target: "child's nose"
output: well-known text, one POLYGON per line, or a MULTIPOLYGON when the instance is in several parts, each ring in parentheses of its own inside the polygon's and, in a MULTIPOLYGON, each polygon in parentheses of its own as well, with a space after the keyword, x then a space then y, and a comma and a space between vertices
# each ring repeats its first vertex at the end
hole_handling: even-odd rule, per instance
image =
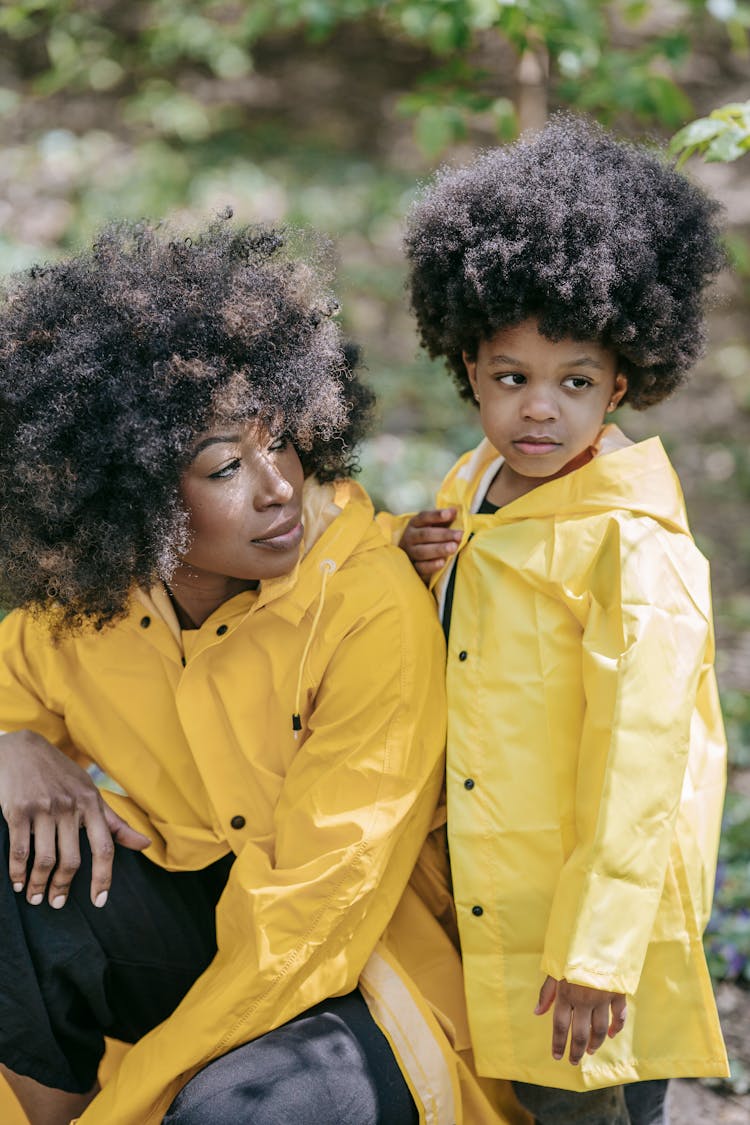
POLYGON ((536 422, 557 419, 559 412, 554 396, 544 391, 534 389, 528 391, 523 400, 522 409, 524 418, 536 422))

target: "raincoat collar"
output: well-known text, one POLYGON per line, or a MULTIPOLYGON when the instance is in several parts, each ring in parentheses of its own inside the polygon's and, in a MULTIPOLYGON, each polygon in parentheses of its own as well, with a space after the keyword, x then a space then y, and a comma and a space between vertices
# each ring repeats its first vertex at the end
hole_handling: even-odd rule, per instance
POLYGON ((655 437, 630 445, 616 426, 608 425, 602 430, 597 443, 597 452, 591 461, 563 477, 548 481, 501 508, 492 516, 475 516, 492 480, 503 463, 503 459, 486 438, 465 458, 440 491, 437 502, 439 507, 456 506, 459 510, 459 523, 469 535, 471 529, 523 520, 624 509, 653 518, 669 529, 689 533, 682 491, 659 438, 655 437))

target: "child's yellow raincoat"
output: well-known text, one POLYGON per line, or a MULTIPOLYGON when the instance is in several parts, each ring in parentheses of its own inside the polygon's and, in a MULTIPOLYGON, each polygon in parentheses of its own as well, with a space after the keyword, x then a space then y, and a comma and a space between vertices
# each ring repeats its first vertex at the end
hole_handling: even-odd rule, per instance
MULTIPOLYGON (((128 796, 106 795, 113 808, 154 841, 146 855, 171 870, 202 868, 231 849, 238 855, 217 910, 218 954, 170 1018, 130 1049, 117 1073, 80 1119, 84 1125, 156 1125, 187 1078, 208 1061, 268 1031, 318 1002, 360 986, 375 1018, 390 1039, 427 1123, 479 1125, 528 1120, 519 1110, 493 1111, 454 1050, 468 1047, 458 954, 411 887, 398 905, 430 825, 443 776, 444 712, 444 648, 428 597, 402 554, 384 543, 365 493, 351 481, 323 487, 308 482, 305 499, 306 553, 294 572, 223 604, 197 631, 181 633, 164 590, 136 598, 128 617, 113 627, 51 644, 43 625, 16 611, 0 626, 0 726, 6 730, 31 727, 85 764, 93 761, 117 781, 128 796), (424 997, 428 994, 442 1012, 440 1024, 424 997), (291 717, 302 716, 298 736, 291 717)), ((496 1106, 505 1097, 499 1084, 488 1085, 496 1106)))
MULTIPOLYGON (((438 507, 457 506, 464 537, 459 556, 448 651, 448 829, 472 1042, 479 1073, 574 1090, 651 1078, 727 1074, 727 1064, 701 940, 710 911, 725 775, 725 746, 715 683, 708 569, 688 530, 680 486, 657 438, 601 455, 567 476, 545 483, 491 515, 473 515, 502 461, 486 440, 453 468, 438 496, 438 507), (625 1030, 575 1067, 551 1058, 551 1018, 532 1014, 540 987, 546 976, 629 995, 625 1030)), ((613 426, 603 432, 603 447, 624 445, 613 426)), ((446 590, 445 571, 436 583, 438 597, 446 590)))

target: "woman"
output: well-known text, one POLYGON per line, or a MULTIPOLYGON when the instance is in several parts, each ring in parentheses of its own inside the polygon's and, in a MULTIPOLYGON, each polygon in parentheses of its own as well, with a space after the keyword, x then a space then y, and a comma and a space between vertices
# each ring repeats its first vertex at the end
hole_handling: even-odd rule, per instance
MULTIPOLYGON (((443 740, 442 645, 426 594, 403 556, 376 531, 368 498, 347 476, 371 400, 346 363, 332 303, 312 269, 286 256, 281 235, 216 222, 196 238, 175 241, 161 228, 121 225, 105 232, 89 254, 31 273, 11 287, 0 317, 0 455, 4 485, 0 524, 1 603, 18 607, 0 626, 0 804, 9 858, 0 914, 4 943, 0 1061, 32 1124, 137 1125, 292 1121, 324 1123, 498 1121, 475 1090, 402 962, 411 960, 420 983, 455 972, 456 959, 412 890, 400 900, 430 825, 441 781, 443 740), (115 1077, 97 1094, 96 1074, 105 1034, 134 1043, 115 1077), (90 777, 92 765, 113 779, 105 801, 90 777)), ((462 1045, 460 985, 446 1000, 462 1045)))

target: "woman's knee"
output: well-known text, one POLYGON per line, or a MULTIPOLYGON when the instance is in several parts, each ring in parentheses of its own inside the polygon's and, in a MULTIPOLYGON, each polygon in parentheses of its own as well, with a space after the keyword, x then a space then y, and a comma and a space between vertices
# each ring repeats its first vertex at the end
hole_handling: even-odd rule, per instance
POLYGON ((298 1125, 321 1125, 332 1122, 342 1125, 376 1125, 388 1119, 381 1114, 376 1078, 370 1072, 365 1056, 347 1027, 329 1012, 302 1017, 235 1050, 208 1065, 185 1086, 173 1103, 164 1120, 165 1125, 276 1125, 285 1120, 298 1125))

